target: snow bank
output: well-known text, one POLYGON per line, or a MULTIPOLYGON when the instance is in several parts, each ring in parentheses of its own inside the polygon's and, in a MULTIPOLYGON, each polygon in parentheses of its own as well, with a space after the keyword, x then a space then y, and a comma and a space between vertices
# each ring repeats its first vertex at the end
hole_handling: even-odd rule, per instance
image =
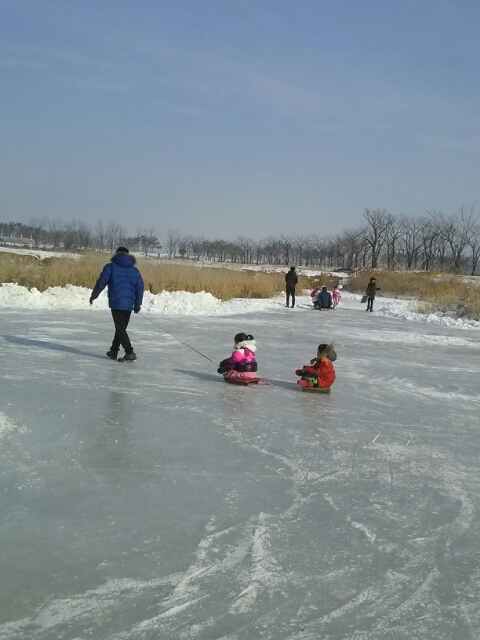
POLYGON ((0 247, 0 252, 14 253, 20 255, 32 256, 37 258, 41 260, 48 258, 61 258, 63 257, 77 259, 81 256, 77 254, 62 252, 49 251, 38 249, 29 249, 6 247, 0 247))
MULTIPOLYGON (((247 300, 243 299, 235 299, 227 302, 223 302, 207 292, 191 293, 183 291, 168 292, 164 291, 154 295, 149 292, 145 292, 141 311, 166 315, 205 315, 230 314, 260 311, 284 304, 283 298, 262 300, 258 299, 247 300)), ((108 300, 105 290, 92 305, 88 304, 92 289, 70 285, 63 287, 50 287, 42 293, 35 288, 31 289, 11 283, 5 283, 0 286, 0 308, 49 310, 53 309, 64 310, 80 310, 84 309, 99 310, 108 310, 108 300)))
MULTIPOLYGON (((480 322, 472 319, 464 318, 454 318, 433 313, 427 314, 417 312, 418 300, 382 297, 377 296, 374 303, 374 314, 386 317, 396 318, 411 321, 418 321, 456 328, 480 328, 480 322)), ((342 296, 340 304, 341 308, 353 309, 365 311, 366 305, 360 303, 361 295, 354 294, 342 291, 342 296)))
MULTIPOLYGON (((233 299, 224 303, 207 292, 191 293, 183 291, 168 292, 164 291, 158 294, 152 294, 147 291, 144 296, 142 311, 155 314, 172 315, 224 315, 254 312, 284 308, 284 295, 269 299, 233 299)), ((105 290, 90 307, 89 300, 92 289, 70 285, 49 288, 43 292, 10 283, 0 284, 0 308, 48 310, 108 310, 108 301, 105 290)), ((412 321, 419 321, 457 328, 480 328, 480 322, 463 318, 459 319, 433 314, 423 314, 416 312, 417 301, 411 300, 377 297, 374 306, 376 315, 412 321)), ((365 311, 365 305, 360 304, 361 296, 343 291, 339 311, 345 309, 359 311, 365 311)), ((297 298, 297 309, 311 309, 310 296, 299 296, 297 298)))
POLYGON ((407 320, 412 320, 459 328, 471 327, 480 328, 480 322, 472 319, 464 318, 453 318, 448 316, 432 313, 427 314, 415 312, 417 301, 400 300, 400 299, 377 298, 375 302, 375 311, 379 315, 407 320))

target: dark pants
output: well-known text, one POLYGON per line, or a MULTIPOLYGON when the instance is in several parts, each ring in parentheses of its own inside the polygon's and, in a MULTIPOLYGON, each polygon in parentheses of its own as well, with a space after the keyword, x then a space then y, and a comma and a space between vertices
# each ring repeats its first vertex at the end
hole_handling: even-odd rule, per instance
POLYGON ((367 311, 373 311, 373 303, 375 298, 373 297, 368 297, 367 300, 367 311))
POLYGON ((125 350, 126 354, 130 354, 134 352, 128 335, 126 330, 129 322, 132 311, 111 309, 113 319, 115 326, 115 334, 111 348, 112 351, 118 351, 121 345, 125 350))
POLYGON ((292 307, 296 306, 295 305, 295 287, 288 287, 287 285, 286 292, 286 304, 287 308, 289 305, 290 295, 292 298, 292 307))

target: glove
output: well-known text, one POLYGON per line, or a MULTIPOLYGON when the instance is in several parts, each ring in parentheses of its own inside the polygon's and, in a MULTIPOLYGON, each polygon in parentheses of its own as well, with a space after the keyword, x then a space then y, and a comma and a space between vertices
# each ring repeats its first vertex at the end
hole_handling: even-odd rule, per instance
POLYGON ((89 301, 90 305, 92 305, 94 300, 93 297, 90 297, 89 301))
POLYGON ((313 358, 310 360, 310 364, 312 365, 316 363, 318 359, 317 358, 313 358))
POLYGON ((138 314, 140 312, 141 308, 142 307, 137 305, 133 307, 135 308, 133 309, 135 314, 138 314))
POLYGON ((303 374, 303 369, 297 369, 295 372, 296 375, 301 377, 303 374))
POLYGON ((231 370, 231 367, 227 366, 221 366, 217 369, 217 373, 224 375, 227 371, 231 370))

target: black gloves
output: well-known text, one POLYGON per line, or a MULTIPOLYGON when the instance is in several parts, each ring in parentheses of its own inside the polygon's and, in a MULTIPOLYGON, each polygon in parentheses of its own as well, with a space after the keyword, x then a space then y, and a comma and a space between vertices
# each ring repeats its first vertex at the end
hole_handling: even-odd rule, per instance
POLYGON ((92 305, 94 300, 93 297, 90 297, 89 301, 90 305, 92 305))
POLYGON ((141 308, 142 307, 137 305, 133 307, 135 308, 133 309, 135 314, 138 314, 140 312, 141 308))

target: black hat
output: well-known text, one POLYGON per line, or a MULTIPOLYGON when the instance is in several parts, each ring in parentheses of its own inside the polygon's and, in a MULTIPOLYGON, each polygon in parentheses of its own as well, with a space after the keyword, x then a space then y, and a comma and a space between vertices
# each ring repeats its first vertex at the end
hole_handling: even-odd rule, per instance
POLYGON ((130 254, 128 248, 122 246, 117 248, 116 253, 130 254))

